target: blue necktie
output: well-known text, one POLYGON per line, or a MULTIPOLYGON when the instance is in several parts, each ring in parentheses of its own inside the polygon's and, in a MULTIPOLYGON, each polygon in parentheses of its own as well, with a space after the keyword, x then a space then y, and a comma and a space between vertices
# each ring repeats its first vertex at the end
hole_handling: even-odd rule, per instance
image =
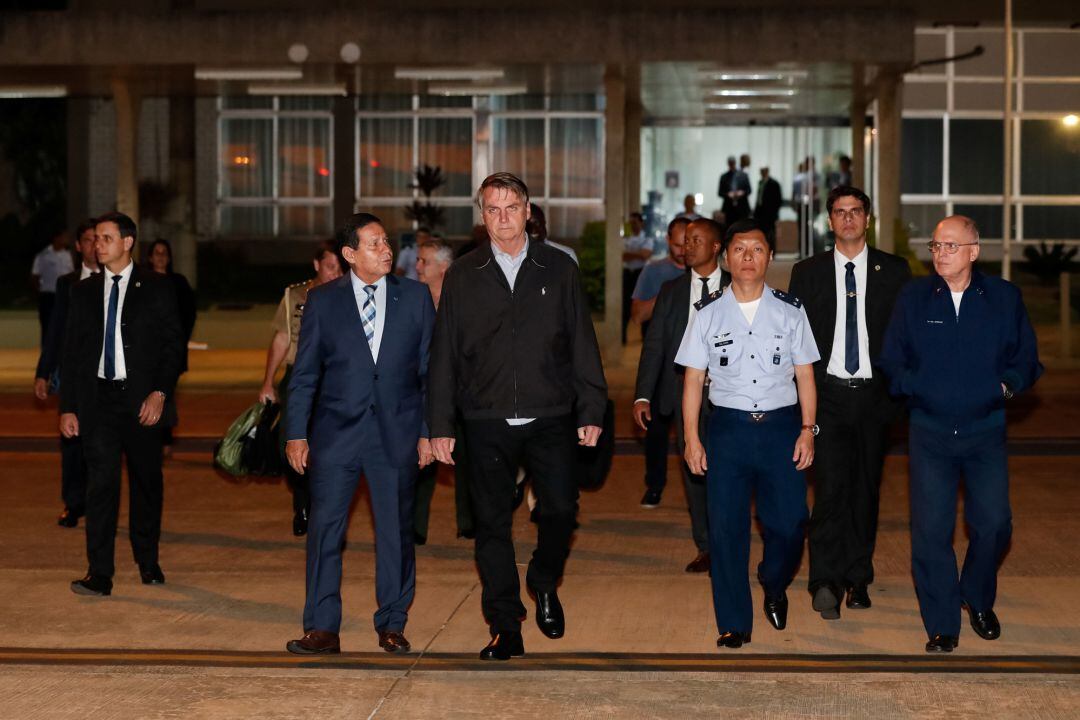
POLYGON ((123 275, 113 275, 112 279, 113 283, 110 292, 104 342, 104 375, 107 380, 113 380, 115 376, 115 357, 116 323, 118 308, 119 289, 118 285, 123 275))
POLYGON ((845 279, 846 300, 845 335, 845 368, 849 374, 854 375, 860 367, 857 314, 857 292, 854 271, 855 263, 848 261, 845 266, 846 270, 845 279))
POLYGON ((366 337, 369 347, 373 349, 373 340, 375 332, 376 307, 375 302, 376 286, 368 285, 363 289, 367 295, 362 307, 361 314, 363 326, 366 337))

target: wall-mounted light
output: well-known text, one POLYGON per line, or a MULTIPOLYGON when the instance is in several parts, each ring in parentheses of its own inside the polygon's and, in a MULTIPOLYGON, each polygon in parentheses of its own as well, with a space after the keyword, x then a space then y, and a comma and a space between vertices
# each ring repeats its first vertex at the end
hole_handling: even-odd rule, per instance
POLYGON ((1077 127, 1080 123, 1080 118, 1075 114, 1069 114, 1062 118, 1062 123, 1067 127, 1072 128, 1077 127))

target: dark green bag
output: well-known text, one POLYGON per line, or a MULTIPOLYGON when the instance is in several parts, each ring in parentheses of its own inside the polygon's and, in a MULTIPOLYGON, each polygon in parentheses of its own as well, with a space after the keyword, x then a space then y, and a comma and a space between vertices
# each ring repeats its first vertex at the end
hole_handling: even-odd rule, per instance
POLYGON ((244 463, 244 452, 247 439, 256 429, 265 407, 262 403, 256 402, 244 411, 230 426, 226 434, 216 446, 214 454, 214 464, 223 471, 237 477, 247 476, 248 471, 244 463))

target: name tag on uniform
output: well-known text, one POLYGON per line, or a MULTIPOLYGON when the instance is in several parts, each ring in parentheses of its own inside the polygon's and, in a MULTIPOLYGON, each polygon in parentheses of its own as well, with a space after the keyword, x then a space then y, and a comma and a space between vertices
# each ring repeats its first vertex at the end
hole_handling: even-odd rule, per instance
POLYGON ((723 340, 714 344, 714 347, 722 347, 733 344, 733 339, 729 339, 727 340, 723 340))

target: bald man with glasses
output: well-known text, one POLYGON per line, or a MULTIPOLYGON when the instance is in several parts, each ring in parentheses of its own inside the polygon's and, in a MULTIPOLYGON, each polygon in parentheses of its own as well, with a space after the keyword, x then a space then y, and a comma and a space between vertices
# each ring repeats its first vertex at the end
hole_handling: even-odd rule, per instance
POLYGON ((957 214, 938 223, 930 245, 935 273, 907 284, 898 299, 886 335, 880 364, 889 378, 892 394, 907 397, 910 413, 909 463, 913 576, 927 638, 926 652, 951 652, 958 644, 962 608, 967 608, 972 629, 984 640, 996 640, 1002 631, 994 610, 997 569, 1012 534, 1006 447, 1006 403, 1017 393, 1029 389, 1044 370, 1038 358, 1035 334, 1018 288, 1003 279, 983 275, 974 265, 980 253, 978 229, 972 219, 957 214), (970 539, 962 570, 958 575, 953 543, 959 482, 962 476, 965 487, 964 513, 970 539))

